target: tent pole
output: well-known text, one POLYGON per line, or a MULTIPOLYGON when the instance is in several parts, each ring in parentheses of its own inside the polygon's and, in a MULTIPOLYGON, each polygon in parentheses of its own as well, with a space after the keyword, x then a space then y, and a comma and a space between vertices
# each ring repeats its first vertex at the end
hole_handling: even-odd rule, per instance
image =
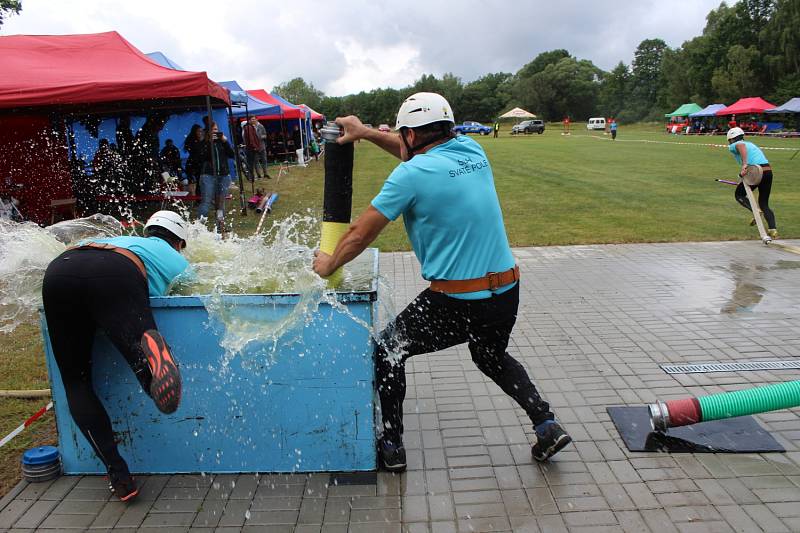
MULTIPOLYGON (((234 153, 235 155, 234 160, 236 173, 238 177, 241 213, 242 217, 247 215, 247 211, 244 196, 244 186, 240 169, 239 152, 238 147, 234 147, 234 153)), ((228 118, 229 124, 234 124, 234 127, 238 127, 238 124, 235 124, 235 119, 232 114, 232 109, 229 105, 227 109, 228 113, 228 118)), ((230 135, 234 136, 233 131, 230 135)))
POLYGON ((212 171, 215 171, 217 168, 217 159, 215 150, 213 148, 213 140, 211 137, 211 127, 213 120, 211 101, 210 96, 206 95, 207 126, 206 136, 206 140, 211 148, 212 171))

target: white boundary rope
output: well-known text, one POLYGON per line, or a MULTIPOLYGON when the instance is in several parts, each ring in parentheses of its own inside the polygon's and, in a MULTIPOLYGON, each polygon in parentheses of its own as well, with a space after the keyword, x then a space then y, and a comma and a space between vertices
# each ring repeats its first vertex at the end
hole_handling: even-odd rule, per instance
MULTIPOLYGON (((663 141, 640 139, 617 139, 612 142, 636 142, 641 143, 664 144, 695 146, 722 148, 727 148, 728 144, 704 143, 681 142, 675 141, 663 141)), ((759 146, 763 150, 794 151, 798 151, 798 148, 777 147, 769 147, 759 146)), ((591 135, 576 135, 573 137, 584 138, 589 138, 599 140, 607 141, 611 142, 613 139, 591 135)))

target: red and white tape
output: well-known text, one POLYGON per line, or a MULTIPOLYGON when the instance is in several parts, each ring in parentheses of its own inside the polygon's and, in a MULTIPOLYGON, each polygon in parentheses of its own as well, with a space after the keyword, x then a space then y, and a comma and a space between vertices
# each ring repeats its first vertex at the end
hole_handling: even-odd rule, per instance
POLYGON ((1 440, 0 441, 0 447, 2 447, 23 431, 26 428, 34 422, 48 411, 54 406, 52 401, 42 408, 30 417, 22 424, 1 440))

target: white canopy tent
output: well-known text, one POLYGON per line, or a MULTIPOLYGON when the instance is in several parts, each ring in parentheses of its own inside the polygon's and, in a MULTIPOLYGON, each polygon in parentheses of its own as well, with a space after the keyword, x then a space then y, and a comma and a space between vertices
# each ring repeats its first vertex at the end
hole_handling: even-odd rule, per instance
POLYGON ((498 118, 502 119, 507 118, 530 119, 533 118, 537 118, 536 115, 529 112, 518 107, 516 107, 511 110, 505 113, 498 118))

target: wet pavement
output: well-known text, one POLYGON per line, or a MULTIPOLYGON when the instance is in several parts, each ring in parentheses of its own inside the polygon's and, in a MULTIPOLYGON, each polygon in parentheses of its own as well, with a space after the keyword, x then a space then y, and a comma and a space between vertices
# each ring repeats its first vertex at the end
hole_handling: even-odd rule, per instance
MULTIPOLYGON (((331 532, 582 531, 800 531, 800 409, 784 410, 755 417, 785 449, 787 453, 735 454, 628 452, 607 413, 606 406, 642 405, 655 401, 727 391, 800 378, 800 370, 762 371, 667 375, 659 364, 785 360, 800 357, 800 256, 752 242, 582 246, 514 249, 523 278, 520 313, 508 351, 523 363, 575 442, 546 465, 536 464, 529 455, 532 430, 525 414, 473 366, 465 344, 433 355, 418 356, 409 362, 405 425, 409 467, 404 475, 344 476, 334 480, 328 475, 213 475, 144 477, 140 498, 132 505, 111 501, 102 478, 69 476, 43 484, 21 484, 0 502, 0 531, 93 530, 331 532)), ((398 311, 423 288, 418 264, 411 253, 381 254, 381 271, 394 285, 398 311)))

